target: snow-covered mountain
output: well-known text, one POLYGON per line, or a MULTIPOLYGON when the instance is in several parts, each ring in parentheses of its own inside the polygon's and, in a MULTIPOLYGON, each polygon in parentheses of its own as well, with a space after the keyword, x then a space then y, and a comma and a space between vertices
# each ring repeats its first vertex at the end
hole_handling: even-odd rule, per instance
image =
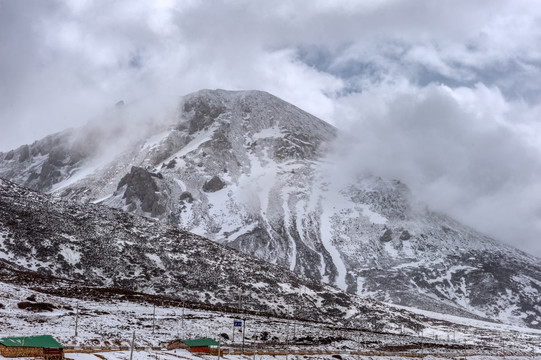
POLYGON ((183 98, 176 114, 153 119, 139 116, 136 109, 125 106, 113 110, 101 120, 90 123, 83 128, 56 134, 0 156, 0 176, 40 191, 46 191, 63 198, 103 204, 161 220, 166 223, 200 235, 314 279, 330 283, 350 292, 394 303, 448 313, 484 317, 541 328, 541 261, 508 246, 503 245, 441 214, 435 213, 416 203, 404 183, 371 175, 353 176, 343 169, 333 144, 351 140, 330 125, 267 93, 255 91, 237 92, 203 90, 183 98))
POLYGON ((0 336, 51 334, 66 346, 100 347, 108 349, 129 346, 134 330, 138 346, 163 348, 178 337, 211 337, 221 341, 223 346, 240 350, 242 334, 230 337, 234 318, 247 322, 246 346, 281 354, 286 349, 321 355, 313 359, 337 358, 335 354, 343 354, 346 359, 360 358, 351 354, 354 349, 370 357, 377 353, 398 358, 423 354, 450 358, 469 354, 480 356, 530 356, 541 351, 538 340, 541 331, 402 308, 359 297, 302 276, 200 237, 168 226, 163 223, 100 205, 78 203, 54 198, 0 179, 0 326, 0 336))

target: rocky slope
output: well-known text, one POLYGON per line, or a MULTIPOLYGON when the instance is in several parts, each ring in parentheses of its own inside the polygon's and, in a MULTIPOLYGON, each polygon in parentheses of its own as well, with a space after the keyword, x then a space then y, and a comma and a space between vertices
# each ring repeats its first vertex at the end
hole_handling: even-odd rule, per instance
POLYGON ((485 317, 541 328, 541 261, 497 242, 442 215, 415 204, 406 186, 398 181, 379 178, 373 175, 345 176, 338 156, 332 149, 336 141, 343 142, 346 137, 328 124, 269 94, 255 91, 237 92, 205 90, 183 97, 176 116, 156 121, 135 121, 137 132, 123 108, 110 115, 116 131, 90 123, 83 131, 74 130, 53 136, 0 156, 0 175, 39 190, 52 192, 55 196, 87 202, 97 202, 153 218, 198 234, 314 279, 334 284, 347 291, 394 303, 454 314, 485 317), (120 141, 111 141, 112 134, 119 134, 120 141), (94 134, 87 140, 85 133, 94 134))
MULTIPOLYGON (((302 277, 282 268, 243 254, 196 235, 172 228, 159 222, 100 205, 82 204, 52 198, 0 179, 0 280, 45 289, 54 294, 73 296, 76 291, 95 298, 101 293, 110 297, 116 293, 104 288, 122 289, 173 298, 200 306, 206 304, 216 308, 224 307, 238 308, 240 302, 242 309, 285 317, 289 313, 304 319, 339 323, 364 327, 376 320, 379 328, 394 331, 404 326, 415 333, 424 327, 415 315, 405 311, 395 310, 374 301, 348 294, 330 286, 302 277)), ((128 292, 119 294, 129 297, 138 297, 128 292)))

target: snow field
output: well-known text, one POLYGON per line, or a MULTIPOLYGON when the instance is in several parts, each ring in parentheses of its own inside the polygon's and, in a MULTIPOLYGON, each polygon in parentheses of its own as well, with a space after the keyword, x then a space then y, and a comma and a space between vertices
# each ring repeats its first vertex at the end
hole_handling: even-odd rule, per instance
MULTIPOLYGON (((466 345, 473 348, 463 355, 483 352, 490 355, 501 354, 504 350, 508 355, 521 354, 541 356, 541 331, 484 322, 427 312, 417 311, 436 320, 440 318, 453 321, 454 325, 437 321, 418 334, 382 334, 336 327, 332 324, 298 321, 291 318, 270 318, 262 316, 228 314, 173 306, 167 307, 145 303, 111 300, 100 302, 52 296, 26 289, 12 284, 0 283, 0 303, 5 307, 0 309, 0 337, 51 334, 67 347, 78 349, 83 347, 119 349, 130 345, 132 333, 135 332, 135 346, 146 351, 136 351, 135 359, 159 358, 164 359, 210 359, 214 357, 194 355, 184 351, 168 352, 163 350, 169 342, 179 338, 192 338, 209 337, 220 341, 223 348, 240 348, 242 344, 242 329, 233 327, 233 320, 242 320, 245 324, 245 349, 256 349, 277 353, 287 351, 293 354, 288 358, 331 359, 333 354, 339 354, 344 359, 357 359, 349 352, 359 350, 364 353, 371 352, 376 359, 401 358, 394 356, 380 356, 386 349, 414 344, 426 343, 425 354, 436 353, 451 353, 456 350, 441 348, 430 350, 428 344, 451 345, 466 345), (37 313, 17 308, 18 302, 26 300, 32 294, 37 300, 55 305, 55 311, 37 313), (293 339, 307 339, 307 345, 293 344, 293 339), (298 355, 293 352, 307 353, 314 352, 319 355, 298 355), (77 319, 77 337, 74 331, 77 319), (150 351, 150 347, 162 349, 150 351)), ((129 358, 129 351, 99 352, 107 360, 123 360, 129 358)), ((90 360, 89 354, 70 354, 66 357, 76 360, 90 360)), ((226 359, 250 359, 250 356, 226 355, 226 359)), ((256 359, 270 359, 271 356, 256 355, 256 359)), ((296 291, 287 284, 281 284, 286 290, 296 291)), ((282 355, 275 355, 272 359, 288 359, 282 355)), ((295 314, 303 309, 290 309, 290 314, 295 314)), ((414 349, 409 352, 417 355, 421 349, 414 349)), ((476 359, 488 359, 493 357, 476 357, 476 359)), ((361 355, 361 359, 370 358, 361 355)), ((306 288, 306 295, 310 295, 306 288)))

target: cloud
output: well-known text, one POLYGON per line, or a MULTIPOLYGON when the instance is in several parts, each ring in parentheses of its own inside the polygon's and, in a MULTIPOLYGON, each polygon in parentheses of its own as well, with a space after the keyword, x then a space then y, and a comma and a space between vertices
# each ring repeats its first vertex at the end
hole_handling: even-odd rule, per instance
POLYGON ((240 2, 207 4, 198 1, 184 2, 135 2, 131 1, 99 2, 80 1, 43 3, 31 2, 0 2, 0 28, 2 59, 0 93, 0 124, 5 134, 0 141, 0 151, 4 151, 67 127, 79 125, 98 115, 121 99, 129 101, 144 98, 177 100, 181 95, 204 88, 253 89, 267 90, 310 110, 321 107, 320 115, 328 114, 332 99, 328 96, 341 86, 341 80, 313 69, 297 59, 295 47, 287 45, 275 32, 281 23, 275 18, 266 19, 260 9, 240 2))
POLYGON ((401 0, 340 1, 312 0, 259 2, 239 0, 205 2, 200 0, 174 1, 90 1, 84 0, 48 1, 0 1, 0 151, 5 151, 67 127, 78 126, 112 108, 118 100, 150 104, 144 113, 171 106, 181 95, 204 88, 261 89, 272 93, 344 129, 355 132, 360 139, 356 149, 362 155, 359 167, 370 167, 384 175, 403 179, 434 207, 449 212, 469 224, 503 240, 541 254, 535 240, 541 236, 538 187, 540 139, 541 61, 541 8, 535 0, 496 0, 483 3, 451 0, 414 2, 401 0))
POLYGON ((527 129, 533 132, 534 118, 539 108, 529 108, 525 114, 524 103, 508 101, 497 88, 489 88, 481 84, 471 88, 452 88, 442 85, 415 86, 405 80, 398 84, 380 84, 362 93, 356 93, 340 99, 336 117, 341 119, 337 125, 359 139, 354 145, 346 145, 352 157, 343 163, 349 172, 369 171, 375 174, 402 180, 410 187, 415 195, 432 208, 451 215, 459 220, 500 240, 510 242, 528 251, 541 255, 541 248, 537 241, 541 227, 540 209, 541 187, 538 180, 541 175, 541 156, 539 144, 534 141, 540 134, 533 136, 527 129), (516 124, 517 116, 527 123, 523 127, 516 124))

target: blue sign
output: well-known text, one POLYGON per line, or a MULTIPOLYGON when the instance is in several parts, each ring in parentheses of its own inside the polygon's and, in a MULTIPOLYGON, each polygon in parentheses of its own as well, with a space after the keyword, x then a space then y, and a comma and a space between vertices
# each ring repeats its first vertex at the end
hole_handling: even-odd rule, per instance
POLYGON ((242 325, 242 321, 234 321, 234 326, 237 327, 241 327, 242 325))

